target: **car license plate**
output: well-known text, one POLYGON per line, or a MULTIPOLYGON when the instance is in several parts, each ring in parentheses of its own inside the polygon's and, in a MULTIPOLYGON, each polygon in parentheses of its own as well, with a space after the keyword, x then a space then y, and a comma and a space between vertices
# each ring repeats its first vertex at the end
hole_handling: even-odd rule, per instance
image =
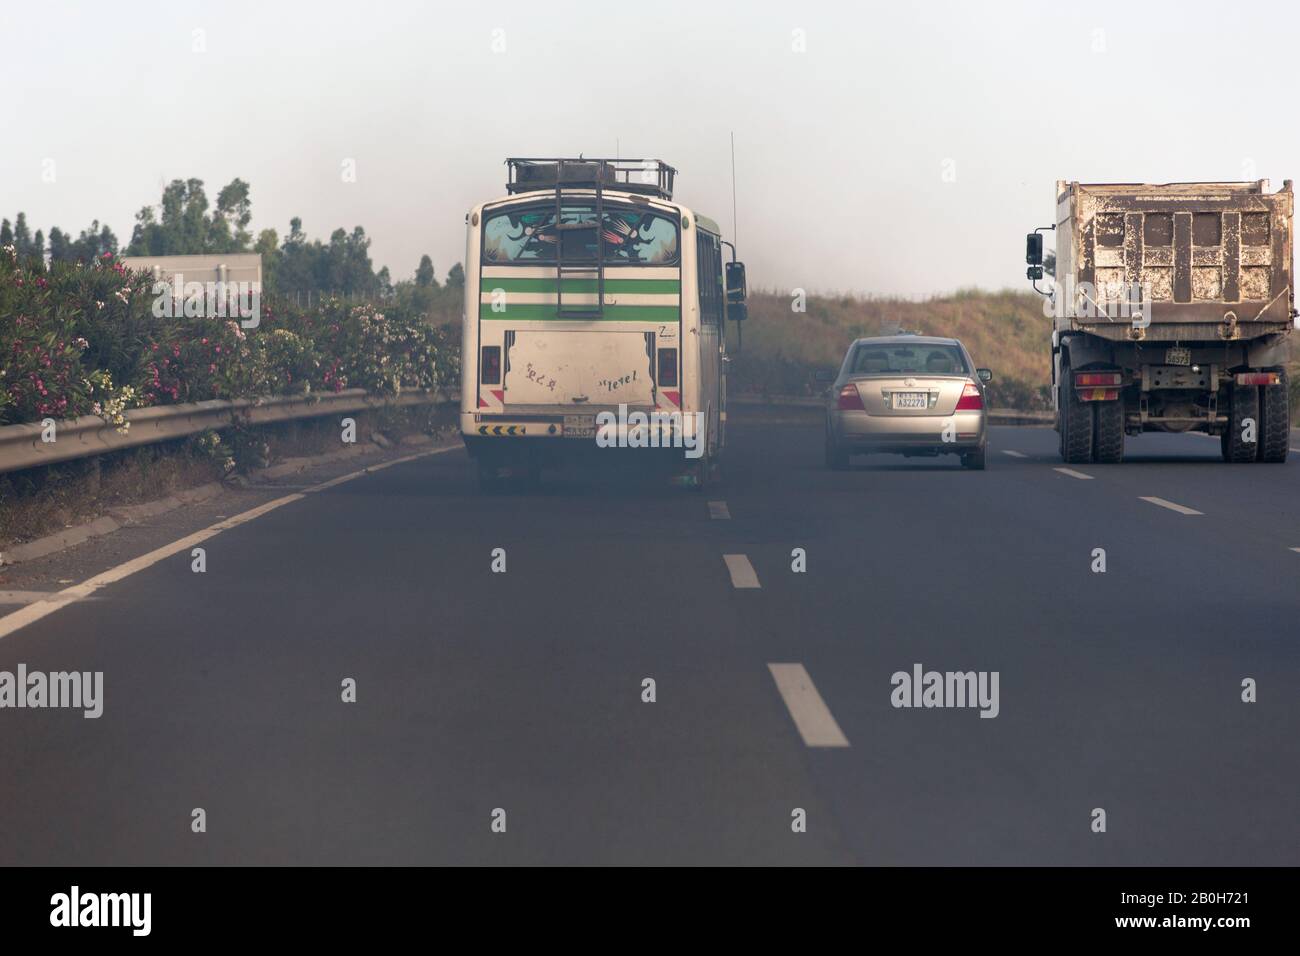
POLYGON ((596 433, 595 417, 590 415, 566 415, 564 419, 563 436, 574 438, 594 438, 596 433))
POLYGON ((1167 365, 1178 366, 1190 366, 1191 362, 1191 354, 1190 349, 1181 347, 1173 347, 1166 350, 1165 362, 1167 365))
POLYGON ((898 392, 893 394, 893 409, 924 409, 928 407, 928 392, 898 392))

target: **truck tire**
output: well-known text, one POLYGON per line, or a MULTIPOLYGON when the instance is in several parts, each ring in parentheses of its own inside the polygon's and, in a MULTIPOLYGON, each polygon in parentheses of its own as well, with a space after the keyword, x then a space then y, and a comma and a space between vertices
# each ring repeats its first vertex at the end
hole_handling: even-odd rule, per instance
POLYGON ((1288 458, 1290 435, 1289 406, 1289 384, 1286 369, 1274 368, 1269 370, 1281 373, 1280 384, 1271 386, 1260 386, 1259 433, 1258 461, 1269 463, 1284 463, 1288 458))
POLYGON ((1059 404, 1061 409, 1063 461, 1070 464, 1085 464, 1092 462, 1093 450, 1094 417, 1092 403, 1086 403, 1080 400, 1072 384, 1072 373, 1063 377, 1059 404))
POLYGON ((1224 461, 1232 463, 1243 463, 1255 461, 1259 444, 1258 440, 1260 432, 1259 413, 1259 386, 1238 386, 1234 384, 1230 389, 1230 401, 1229 422, 1226 430, 1221 437, 1221 448, 1224 461), (1250 442, 1243 441, 1244 425, 1246 419, 1254 420, 1256 441, 1250 442))
POLYGON ((1096 463, 1117 464, 1123 461, 1125 434, 1124 427, 1125 421, 1123 400, 1096 402, 1093 454, 1096 463))

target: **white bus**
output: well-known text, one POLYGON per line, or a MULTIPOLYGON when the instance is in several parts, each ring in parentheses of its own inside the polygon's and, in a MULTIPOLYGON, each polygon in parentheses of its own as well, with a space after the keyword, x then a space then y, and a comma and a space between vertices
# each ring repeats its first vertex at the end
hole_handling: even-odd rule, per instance
POLYGON ((745 268, 715 222, 671 200, 675 169, 658 160, 511 158, 506 196, 476 206, 467 214, 466 291, 462 345, 461 429, 485 489, 511 477, 535 481, 545 468, 584 458, 590 463, 609 456, 611 445, 664 461, 681 483, 704 487, 724 447, 726 416, 726 318, 745 319, 745 268), (731 248, 724 267, 723 245, 731 248))

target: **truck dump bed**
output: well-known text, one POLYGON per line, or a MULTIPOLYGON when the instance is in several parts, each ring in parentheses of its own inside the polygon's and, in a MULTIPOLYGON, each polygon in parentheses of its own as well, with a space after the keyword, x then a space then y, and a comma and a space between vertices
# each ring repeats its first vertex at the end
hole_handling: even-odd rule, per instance
POLYGON ((1269 194, 1267 180, 1242 183, 1115 184, 1101 185, 1057 182, 1057 244, 1058 328, 1081 329, 1109 339, 1200 340, 1251 339, 1291 329, 1293 312, 1292 185, 1288 179, 1281 190, 1269 194), (1131 321, 1106 315, 1108 305, 1128 300, 1135 283, 1149 296, 1149 328, 1135 329, 1131 321))

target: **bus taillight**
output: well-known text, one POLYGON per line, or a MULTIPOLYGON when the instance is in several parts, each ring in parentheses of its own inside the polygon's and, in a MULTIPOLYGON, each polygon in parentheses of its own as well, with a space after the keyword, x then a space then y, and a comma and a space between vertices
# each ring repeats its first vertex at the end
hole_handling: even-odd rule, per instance
POLYGON ((485 385, 492 384, 499 384, 501 380, 501 350, 499 346, 483 346, 481 352, 481 374, 480 383, 485 385))
POLYGON ((658 359, 658 369, 657 384, 661 387, 676 387, 678 382, 677 351, 674 347, 667 349, 659 349, 657 353, 658 359))

